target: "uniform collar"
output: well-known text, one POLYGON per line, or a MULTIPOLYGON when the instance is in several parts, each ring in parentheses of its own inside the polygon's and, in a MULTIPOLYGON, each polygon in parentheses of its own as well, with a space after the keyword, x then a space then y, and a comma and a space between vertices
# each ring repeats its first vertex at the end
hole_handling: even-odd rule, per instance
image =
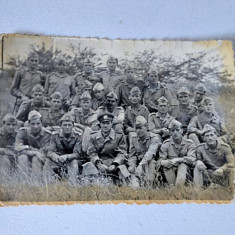
POLYGON ((210 149, 208 145, 205 143, 205 149, 208 150, 217 150, 218 148, 218 150, 222 148, 221 142, 217 139, 217 144, 215 149, 210 149))
POLYGON ((34 138, 38 138, 40 136, 44 136, 45 135, 45 131, 43 127, 42 126, 41 130, 37 136, 34 136, 31 131, 31 128, 28 129, 28 133, 34 137, 34 138))
MULTIPOLYGON (((63 130, 60 130, 59 136, 61 137, 59 138, 65 138, 64 133, 63 135, 63 130)), ((74 130, 72 130, 72 132, 68 139, 73 138, 75 137, 74 130)))
POLYGON ((179 149, 178 148, 187 144, 186 141, 187 140, 183 137, 182 136, 182 140, 180 144, 176 144, 171 137, 171 146, 172 144, 175 148, 179 149))
MULTIPOLYGON (((167 113, 164 119, 170 118, 170 117, 169 113, 167 113)), ((159 115, 158 111, 156 114, 157 119, 158 118, 161 118, 159 115)))
MULTIPOLYGON (((110 139, 114 140, 115 138, 115 133, 113 129, 112 128, 108 136, 108 137, 106 137, 107 139, 109 136, 110 139)), ((104 138, 102 134, 101 130, 100 130, 97 132, 96 139, 103 139, 101 138, 105 139, 104 138)))

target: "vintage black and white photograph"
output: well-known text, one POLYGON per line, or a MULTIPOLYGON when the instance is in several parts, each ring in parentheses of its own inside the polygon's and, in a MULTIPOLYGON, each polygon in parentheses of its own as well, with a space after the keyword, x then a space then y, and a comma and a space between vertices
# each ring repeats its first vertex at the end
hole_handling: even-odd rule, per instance
POLYGON ((175 201, 232 201, 234 193, 235 111, 234 105, 235 99, 234 66, 232 42, 228 41, 167 41, 145 40, 113 40, 93 38, 53 37, 21 35, 2 35, 1 45, 0 112, 1 121, 0 134, 0 202, 98 202, 106 201, 115 202, 142 201, 143 203, 163 201, 171 203, 175 201))

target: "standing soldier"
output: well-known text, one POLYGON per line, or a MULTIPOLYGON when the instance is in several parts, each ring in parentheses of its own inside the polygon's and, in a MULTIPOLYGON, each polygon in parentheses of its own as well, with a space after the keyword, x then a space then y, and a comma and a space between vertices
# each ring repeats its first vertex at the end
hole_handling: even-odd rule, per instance
POLYGON ((150 113, 158 111, 157 106, 158 108, 157 101, 161 96, 165 97, 168 101, 171 106, 172 101, 172 97, 170 92, 168 88, 167 88, 165 84, 160 82, 158 74, 158 71, 153 69, 150 69, 148 73, 148 75, 146 83, 146 87, 144 88, 143 95, 143 102, 145 106, 149 109, 150 113))
POLYGON ((159 154, 159 164, 162 168, 168 184, 171 186, 176 185, 184 185, 186 181, 188 172, 190 175, 190 168, 194 165, 196 160, 195 153, 195 145, 193 141, 183 137, 183 133, 182 124, 175 120, 170 124, 170 132, 171 138, 165 141, 161 146, 159 154))
POLYGON ((105 92, 103 84, 99 83, 96 83, 93 88, 94 99, 93 97, 92 102, 92 106, 93 110, 97 110, 100 106, 103 106, 106 100, 105 97, 105 92))
POLYGON ((207 91, 207 90, 204 84, 202 83, 198 83, 200 84, 197 84, 194 90, 194 96, 192 102, 193 105, 197 107, 197 113, 199 114, 203 112, 203 100, 206 95, 207 91))
POLYGON ((28 116, 30 112, 30 111, 35 110, 39 112, 44 112, 48 110, 50 106, 50 103, 44 99, 44 90, 42 86, 38 84, 34 86, 32 90, 32 97, 34 98, 25 101, 21 104, 17 113, 16 118, 19 120, 24 122, 28 120, 28 116))
POLYGON ((74 120, 72 116, 67 113, 62 117, 61 122, 61 130, 53 133, 51 139, 46 161, 44 168, 44 176, 46 177, 47 181, 52 182, 54 177, 55 173, 61 174, 65 173, 68 177, 69 181, 74 184, 76 184, 78 175, 80 172, 84 161, 82 149, 82 138, 81 134, 75 131, 74 126, 74 120))
POLYGON ((15 149, 18 155, 18 169, 21 176, 25 176, 26 180, 31 178, 38 180, 40 180, 42 176, 42 167, 45 161, 46 157, 47 149, 50 143, 51 132, 42 126, 42 118, 41 114, 34 110, 29 113, 28 119, 29 127, 22 127, 17 134, 16 138, 15 149))
POLYGON ((160 145, 159 139, 157 135, 148 131, 148 127, 146 119, 142 116, 137 116, 135 123, 135 128, 137 135, 135 136, 131 136, 129 141, 130 145, 129 149, 128 168, 129 172, 137 177, 139 180, 140 185, 149 185, 153 186, 154 181, 156 176, 156 169, 155 171, 156 163, 155 159, 156 157, 157 151, 160 145))
POLYGON ((191 104, 190 101, 190 93, 187 87, 182 87, 178 90, 177 94, 177 98, 179 102, 179 105, 175 106, 172 107, 170 112, 171 116, 172 116, 181 123, 184 131, 184 135, 187 131, 187 127, 191 119, 196 115, 197 111, 197 107, 191 104))
MULTIPOLYGON (((129 99, 130 90, 134 87, 136 86, 142 91, 144 86, 144 81, 142 80, 137 80, 135 76, 135 73, 134 68, 129 65, 125 67, 125 78, 124 83, 122 83, 117 87, 116 92, 118 99, 117 104, 118 102, 118 106, 122 106, 125 110, 129 105, 130 107, 131 103, 129 99)), ((142 92, 140 93, 142 94, 142 92)))
POLYGON ((45 94, 49 97, 56 91, 60 92, 62 94, 63 98, 63 104, 65 111, 69 108, 71 101, 72 98, 75 94, 75 85, 73 77, 67 74, 66 71, 67 66, 65 58, 63 56, 59 56, 56 60, 56 69, 57 71, 52 73, 47 77, 45 85, 45 94))
POLYGON ((14 78, 13 84, 11 88, 11 94, 17 98, 14 112, 17 113, 19 107, 22 102, 32 98, 32 91, 34 86, 38 84, 44 86, 45 81, 45 77, 41 72, 37 70, 39 61, 38 54, 34 52, 30 52, 28 56, 27 63, 27 68, 23 69, 17 69, 15 73, 14 78))
POLYGON ((108 70, 100 73, 99 76, 101 78, 101 82, 102 82, 105 88, 105 93, 107 94, 112 91, 116 91, 116 89, 119 84, 124 82, 124 76, 118 71, 116 69, 118 65, 118 59, 114 57, 110 56, 107 61, 107 64, 108 70))
POLYGON ((233 184, 233 177, 232 173, 234 166, 234 157, 229 146, 220 140, 219 140, 217 136, 217 132, 215 128, 207 124, 203 127, 203 135, 205 143, 199 145, 196 150, 196 155, 197 159, 196 166, 194 170, 194 182, 196 186, 201 187, 206 184, 211 183, 223 185, 223 186, 228 185, 226 186, 233 184))
POLYGON ((169 138, 169 132, 170 134, 169 127, 170 125, 173 120, 175 120, 174 117, 170 116, 168 112, 169 110, 169 102, 166 98, 162 96, 157 100, 157 104, 158 112, 156 113, 151 113, 148 120, 149 130, 154 133, 158 135, 162 142, 166 139, 169 138))

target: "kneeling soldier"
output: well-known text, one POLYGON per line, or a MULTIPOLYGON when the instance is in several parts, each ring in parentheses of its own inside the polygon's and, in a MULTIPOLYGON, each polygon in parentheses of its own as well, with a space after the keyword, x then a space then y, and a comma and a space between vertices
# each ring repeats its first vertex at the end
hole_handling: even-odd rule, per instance
POLYGON ((29 127, 22 127, 17 134, 16 138, 15 149, 18 154, 18 169, 21 176, 32 177, 39 180, 42 176, 42 167, 45 161, 46 157, 46 153, 50 142, 51 132, 42 126, 42 118, 41 114, 34 110, 29 113, 28 119, 29 127))
POLYGON ((155 134, 148 131, 147 120, 142 116, 137 116, 135 123, 135 127, 137 135, 135 136, 131 136, 129 141, 130 145, 129 149, 128 168, 129 172, 135 175, 139 180, 141 185, 148 184, 152 186, 155 178, 156 173, 155 166, 156 168, 156 163, 155 159, 160 143, 159 137, 155 134))
POLYGON ((61 131, 55 132, 52 135, 46 161, 44 168, 44 174, 46 178, 51 183, 56 172, 61 176, 63 176, 63 172, 67 176, 70 182, 75 184, 77 179, 78 174, 83 162, 82 149, 81 151, 82 143, 82 135, 74 130, 74 118, 69 114, 65 114, 61 120, 61 131))
POLYGON ((195 145, 193 141, 183 137, 183 131, 182 124, 175 120, 171 123, 170 127, 170 132, 171 138, 165 141, 162 145, 160 149, 159 156, 159 165, 163 167, 163 171, 166 178, 168 184, 172 186, 173 185, 180 185, 178 184, 184 185, 186 181, 187 175, 188 170, 189 172, 189 167, 193 166, 196 160, 195 155, 195 145))
POLYGON ((233 179, 231 171, 234 166, 234 157, 229 146, 222 141, 218 139, 216 129, 210 125, 206 124, 203 130, 203 135, 205 143, 200 144, 197 148, 196 151, 197 162, 194 171, 194 183, 198 186, 202 187, 204 183, 213 183, 223 185, 228 185, 225 180, 230 180, 230 183, 233 183, 233 179))

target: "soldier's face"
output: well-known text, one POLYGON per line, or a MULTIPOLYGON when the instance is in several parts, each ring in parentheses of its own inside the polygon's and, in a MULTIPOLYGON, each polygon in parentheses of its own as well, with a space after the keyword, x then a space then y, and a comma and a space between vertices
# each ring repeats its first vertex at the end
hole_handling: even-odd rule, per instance
POLYGON ((115 60, 108 60, 107 63, 108 68, 113 71, 114 70, 116 69, 117 65, 117 61, 115 60))
POLYGON ((42 126, 42 123, 40 119, 34 119, 36 120, 31 120, 29 123, 31 129, 31 133, 34 135, 38 134, 41 130, 42 126))
POLYGON ((131 94, 130 96, 129 94, 129 99, 132 104, 139 104, 141 100, 141 95, 137 94, 131 94))
POLYGON ((211 102, 204 104, 204 110, 206 113, 210 113, 214 112, 214 106, 212 102, 211 102))
POLYGON ((56 68, 59 73, 64 73, 66 69, 66 63, 64 61, 60 61, 56 64, 56 68))
POLYGON ((187 94, 179 94, 178 96, 178 100, 180 104, 186 105, 189 104, 190 98, 191 97, 187 94))
POLYGON ((94 94, 97 99, 101 99, 104 98, 105 92, 104 90, 96 90, 94 93, 94 94))
POLYGON ((194 97, 195 101, 199 101, 198 102, 202 101, 203 97, 204 97, 204 93, 202 93, 196 90, 194 93, 194 97))
POLYGON ((127 81, 135 83, 134 82, 136 81, 135 76, 134 70, 130 69, 131 70, 126 70, 125 73, 127 80, 127 81))
POLYGON ((183 131, 181 127, 175 127, 171 129, 170 132, 171 135, 174 140, 178 140, 178 139, 182 138, 183 131))
POLYGON ((215 146, 217 142, 217 136, 214 131, 210 131, 204 134, 204 140, 207 144, 211 146, 215 146))
POLYGON ((147 126, 148 125, 142 125, 140 126, 136 126, 135 129, 137 134, 139 138, 143 138, 147 136, 147 131, 148 133, 147 126))
POLYGON ((87 73, 91 73, 93 69, 92 63, 84 63, 84 66, 83 67, 85 72, 87 73))
POLYGON ((4 124, 3 128, 5 133, 9 134, 13 134, 16 128, 16 122, 6 121, 4 124))
POLYGON ((32 69, 33 70, 37 68, 39 60, 38 62, 38 58, 34 57, 36 58, 29 58, 27 62, 29 69, 32 69))
POLYGON ((159 104, 158 107, 158 112, 164 114, 166 114, 168 112, 169 106, 168 104, 159 104))
POLYGON ((151 83, 155 83, 159 81, 158 74, 156 73, 150 73, 148 76, 148 81, 151 83))
POLYGON ((73 127, 73 123, 70 121, 63 121, 61 126, 64 134, 66 135, 70 135, 72 132, 73 127))
POLYGON ((89 110, 91 107, 91 100, 85 99, 87 100, 81 100, 81 103, 80 104, 83 110, 89 110))
POLYGON ((101 128, 101 132, 105 133, 109 133, 112 127, 112 121, 108 120, 103 120, 100 124, 101 128))
POLYGON ((42 103, 43 101, 43 93, 41 92, 33 92, 33 95, 32 96, 35 103, 42 103))
POLYGON ((116 107, 117 106, 117 102, 116 99, 112 98, 114 99, 110 98, 107 98, 106 102, 107 104, 107 108, 110 108, 111 109, 116 107))
POLYGON ((51 102, 51 106, 52 110, 53 110, 57 111, 61 109, 62 105, 62 101, 60 99, 56 99, 52 98, 51 102))

